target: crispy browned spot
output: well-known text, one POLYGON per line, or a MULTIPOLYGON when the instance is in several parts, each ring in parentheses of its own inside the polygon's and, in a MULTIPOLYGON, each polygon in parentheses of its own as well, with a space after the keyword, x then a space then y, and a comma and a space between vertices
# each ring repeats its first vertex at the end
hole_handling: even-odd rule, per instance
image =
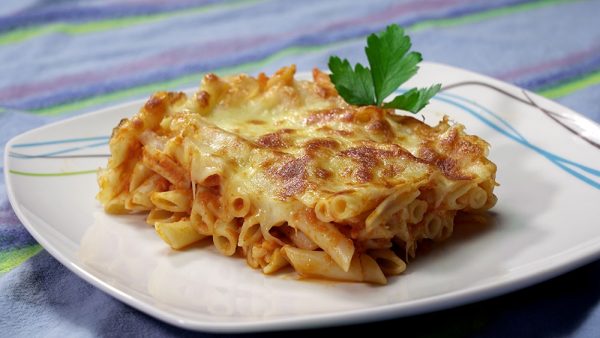
POLYGON ((462 139, 458 142, 458 146, 456 148, 459 153, 465 154, 469 154, 475 156, 479 156, 484 157, 485 155, 485 151, 483 147, 477 144, 462 139))
POLYGON ((354 114, 351 110, 338 108, 332 108, 313 112, 306 118, 305 123, 309 125, 326 123, 327 122, 334 121, 351 122, 353 118, 354 114))
POLYGON ((383 119, 374 119, 365 126, 365 129, 371 132, 385 137, 385 139, 390 139, 393 137, 394 133, 391 126, 387 120, 383 119))
POLYGON ((306 156, 299 157, 286 162, 282 165, 278 167, 271 167, 267 172, 268 174, 282 182, 282 187, 279 193, 280 197, 283 199, 293 196, 302 192, 307 188, 307 166, 309 161, 309 157, 305 155, 306 156))
POLYGON ((200 108, 205 108, 209 106, 210 102, 210 95, 208 92, 204 91, 201 91, 196 94, 196 100, 200 108))
POLYGON ((145 103, 144 108, 147 112, 152 113, 163 113, 166 108, 167 103, 165 99, 166 93, 162 92, 163 93, 159 92, 154 95, 145 103))
POLYGON ((359 182, 364 183, 371 181, 373 178, 373 174, 371 168, 367 166, 363 165, 362 165, 357 168, 357 169, 355 173, 355 176, 359 182))
POLYGON ((332 129, 331 127, 327 126, 322 126, 324 127, 320 127, 316 130, 318 131, 332 135, 337 135, 345 137, 349 137, 355 134, 354 133, 353 131, 344 130, 332 129))
POLYGON ((357 160, 358 161, 376 161, 381 159, 388 158, 401 157, 413 160, 419 160, 412 155, 412 154, 402 147, 396 144, 388 144, 385 149, 377 148, 366 145, 350 148, 340 153, 343 155, 357 160))
POLYGON ((341 155, 352 159, 359 164, 355 172, 355 176, 359 182, 368 182, 372 180, 372 169, 380 163, 376 153, 377 149, 364 146, 359 147, 351 148, 341 152, 341 155))
POLYGON ((332 175, 332 174, 329 170, 322 168, 317 168, 315 171, 315 176, 321 179, 327 179, 331 177, 332 175))
POLYGON ((330 149, 336 149, 339 147, 339 143, 336 140, 327 138, 316 138, 310 140, 305 143, 303 147, 304 147, 306 153, 311 155, 315 153, 319 149, 323 148, 330 149))
POLYGON ((313 79, 316 84, 317 95, 318 95, 324 98, 332 97, 338 95, 337 91, 332 83, 328 74, 324 73, 317 68, 314 68, 312 73, 313 79))
POLYGON ((471 179, 472 177, 461 172, 460 167, 456 160, 452 158, 438 153, 432 148, 425 145, 419 149, 418 154, 419 158, 425 162, 429 164, 434 165, 439 168, 443 175, 450 179, 457 180, 471 179))
POLYGON ((268 148, 283 148, 287 147, 287 145, 284 141, 279 133, 270 133, 260 136, 257 140, 257 144, 258 144, 263 147, 268 148))
POLYGON ((354 174, 357 180, 362 183, 371 181, 373 177, 372 170, 376 167, 381 164, 382 160, 388 158, 402 158, 409 159, 413 161, 419 161, 410 152, 396 144, 388 145, 388 149, 380 149, 364 145, 362 146, 350 148, 340 153, 340 155, 350 158, 355 161, 358 165, 354 174))
POLYGON ((384 177, 388 177, 390 178, 395 177, 404 171, 405 168, 406 167, 398 164, 389 164, 383 168, 382 173, 384 177))
POLYGON ((144 125, 143 120, 142 120, 137 116, 131 120, 134 129, 142 129, 144 125))
POLYGON ((144 122, 144 129, 152 129, 156 128, 166 113, 169 106, 178 101, 186 98, 185 94, 181 92, 157 92, 146 102, 143 108, 140 112, 139 116, 144 122))
POLYGON ((363 106, 365 107, 360 107, 356 109, 354 116, 354 122, 357 123, 363 124, 376 119, 381 119, 383 115, 383 109, 373 106, 363 106))
POLYGON ((267 148, 285 148, 289 146, 289 140, 284 136, 292 133, 295 131, 292 129, 281 129, 271 133, 269 133, 261 136, 257 139, 256 143, 261 146, 267 148))
POLYGON ((472 159, 485 156, 485 142, 475 136, 467 135, 460 136, 458 128, 453 128, 448 131, 446 136, 439 142, 444 152, 462 155, 472 159))
POLYGON ((421 121, 411 116, 388 114, 387 116, 393 121, 404 126, 408 127, 411 131, 413 133, 417 135, 423 139, 430 139, 434 135, 433 128, 421 121))
POLYGON ((209 73, 204 76, 204 80, 207 82, 211 82, 218 81, 220 80, 218 76, 216 74, 212 73, 209 73))
POLYGON ((247 123, 257 125, 261 125, 266 124, 266 122, 261 120, 251 119, 253 120, 248 120, 247 123))
POLYGON ((445 149, 451 149, 455 148, 456 144, 459 139, 459 137, 458 132, 456 128, 449 130, 446 136, 440 140, 440 145, 445 149))
POLYGON ((259 88, 262 93, 265 89, 266 89, 269 78, 264 72, 260 72, 257 78, 259 84, 259 88))
POLYGON ((283 67, 276 71, 274 75, 267 81, 267 87, 270 87, 276 83, 279 83, 285 86, 292 86, 294 79, 294 75, 296 71, 296 64, 291 65, 286 67, 283 67))

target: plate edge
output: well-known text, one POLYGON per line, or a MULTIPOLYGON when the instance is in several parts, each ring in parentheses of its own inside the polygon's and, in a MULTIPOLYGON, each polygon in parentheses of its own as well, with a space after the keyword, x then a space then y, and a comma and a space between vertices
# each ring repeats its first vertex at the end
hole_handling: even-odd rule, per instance
MULTIPOLYGON (((439 305, 440 300, 437 296, 434 304, 430 304, 432 297, 420 300, 403 310, 394 309, 396 305, 382 306, 366 310, 354 310, 343 312, 338 312, 324 316, 320 314, 311 315, 304 317, 258 323, 243 323, 236 326, 209 323, 205 325, 184 320, 179 320, 165 313, 156 313, 142 302, 107 284, 64 257, 37 232, 29 223, 16 201, 10 172, 11 164, 9 160, 8 151, 18 140, 29 135, 54 126, 78 120, 130 105, 143 103, 147 99, 139 99, 115 105, 50 123, 40 127, 29 130, 13 137, 6 143, 4 157, 4 175, 8 199, 15 213, 24 226, 32 235, 50 254, 71 271, 87 282, 97 287, 105 293, 131 306, 156 318, 179 327, 210 332, 226 332, 231 333, 267 331, 282 329, 320 327, 343 323, 361 323, 393 318, 402 316, 415 315, 435 310, 440 310, 494 297, 544 281, 577 268, 596 259, 600 256, 599 243, 593 248, 587 250, 593 252, 573 258, 572 264, 563 263, 544 269, 533 277, 521 277, 503 282, 505 288, 498 288, 497 283, 488 284, 469 289, 447 294, 442 299, 443 305, 439 305), (466 298, 462 293, 468 294, 466 298)), ((461 71, 512 87, 515 90, 525 90, 511 84, 477 73, 452 66, 434 63, 429 63, 461 71)), ((569 113, 582 117, 596 124, 596 122, 554 101, 532 93, 537 97, 558 105, 563 108, 569 113)))

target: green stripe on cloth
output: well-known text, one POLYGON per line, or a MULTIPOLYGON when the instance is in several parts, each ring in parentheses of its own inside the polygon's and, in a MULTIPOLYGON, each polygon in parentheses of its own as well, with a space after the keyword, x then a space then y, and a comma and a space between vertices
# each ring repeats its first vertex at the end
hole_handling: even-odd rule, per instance
POLYGON ((576 91, 595 85, 600 84, 600 71, 595 72, 565 83, 563 83, 553 87, 543 89, 537 92, 541 95, 550 98, 556 98, 565 96, 570 94, 576 91))
MULTIPOLYGON (((41 115, 60 115, 67 112, 122 99, 140 94, 171 88, 181 87, 195 83, 199 84, 204 72, 190 74, 174 79, 146 85, 131 88, 74 102, 59 105, 45 108, 30 110, 41 115)), ((347 40, 320 46, 294 47, 285 48, 263 59, 229 67, 214 70, 214 72, 220 75, 226 75, 241 72, 249 72, 254 69, 259 69, 270 63, 290 55, 319 51, 340 44, 346 43, 351 40, 347 40)), ((353 40, 359 40, 363 37, 352 39, 353 40)))
MULTIPOLYGON (((33 112, 43 115, 61 115, 69 112, 124 99, 137 95, 167 88, 174 88, 199 83, 204 72, 190 74, 170 80, 134 87, 77 101, 31 110, 33 112)), ((475 13, 467 14, 459 17, 427 20, 408 26, 407 30, 411 31, 471 23, 486 20, 491 18, 509 15, 519 11, 530 10, 559 3, 565 3, 572 2, 572 0, 541 0, 533 3, 521 4, 475 13)), ((342 44, 364 39, 364 37, 356 37, 323 45, 301 46, 294 46, 283 49, 265 58, 231 67, 213 70, 215 73, 224 75, 239 72, 249 72, 254 69, 259 69, 271 62, 298 53, 318 52, 342 44)))
POLYGON ((519 4, 511 6, 503 7, 455 18, 441 19, 421 22, 416 24, 411 27, 411 31, 418 31, 433 28, 442 28, 466 24, 478 22, 497 17, 513 14, 522 11, 532 10, 550 5, 560 4, 561 3, 571 3, 575 0, 540 0, 534 2, 519 4))
POLYGON ((148 15, 141 15, 114 19, 110 19, 81 23, 58 23, 40 26, 28 27, 19 29, 0 35, 0 45, 16 43, 41 35, 53 33, 62 33, 70 35, 76 35, 102 31, 117 29, 138 24, 142 24, 161 20, 179 16, 190 16, 214 10, 228 9, 250 5, 266 1, 267 0, 238 0, 233 2, 221 3, 208 5, 196 8, 191 8, 164 13, 148 15))
POLYGON ((0 274, 6 273, 40 252, 42 249, 41 245, 37 244, 18 249, 4 252, 0 252, 0 274))
POLYGON ((38 173, 28 172, 13 170, 9 170, 10 173, 13 174, 24 176, 41 177, 49 177, 68 176, 81 175, 88 174, 97 173, 97 169, 92 170, 78 171, 69 172, 47 173, 38 173))

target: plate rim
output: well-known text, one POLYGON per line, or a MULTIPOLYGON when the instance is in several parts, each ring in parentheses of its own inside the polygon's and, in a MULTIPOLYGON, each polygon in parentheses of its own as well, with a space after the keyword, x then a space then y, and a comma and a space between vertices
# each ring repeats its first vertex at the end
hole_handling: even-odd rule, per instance
MULTIPOLYGON (((587 264, 600 258, 600 240, 589 242, 574 252, 564 256, 553 264, 548 264, 532 273, 520 274, 454 291, 400 303, 378 305, 368 308, 312 314, 296 315, 290 318, 280 317, 262 318, 254 321, 240 322, 233 321, 213 322, 178 318, 176 314, 155 307, 104 281, 70 259, 59 249, 38 232, 33 224, 25 215, 17 198, 14 183, 11 178, 11 162, 8 152, 16 142, 33 134, 65 124, 136 104, 142 104, 148 100, 140 98, 99 109, 50 123, 27 131, 11 138, 5 145, 4 160, 4 176, 7 195, 14 212, 27 230, 41 246, 65 267, 87 282, 109 295, 157 319, 182 328, 207 332, 222 333, 260 332, 287 329, 310 328, 371 322, 414 315, 446 309, 492 298, 542 282, 587 264)), ((500 84, 504 87, 508 86, 511 90, 524 91, 541 102, 558 105, 565 114, 576 116, 598 125, 595 121, 559 103, 500 80, 468 70, 444 64, 424 61, 421 66, 447 67, 454 71, 466 72, 470 76, 476 76, 487 82, 500 84)))

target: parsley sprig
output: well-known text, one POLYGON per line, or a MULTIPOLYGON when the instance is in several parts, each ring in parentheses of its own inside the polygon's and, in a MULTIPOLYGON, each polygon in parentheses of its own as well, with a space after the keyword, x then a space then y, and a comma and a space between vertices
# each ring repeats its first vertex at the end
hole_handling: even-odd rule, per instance
POLYGON ((418 64, 422 59, 421 53, 409 51, 412 45, 409 37, 399 25, 389 25, 381 34, 371 34, 367 39, 367 45, 365 49, 370 68, 364 66, 359 63, 353 68, 347 59, 342 60, 336 56, 330 57, 329 61, 330 77, 338 93, 350 104, 361 106, 374 105, 386 108, 399 109, 416 113, 428 104, 430 99, 441 89, 441 85, 437 84, 427 88, 413 88, 396 97, 386 104, 384 100, 410 78, 415 75, 419 68, 418 64))

